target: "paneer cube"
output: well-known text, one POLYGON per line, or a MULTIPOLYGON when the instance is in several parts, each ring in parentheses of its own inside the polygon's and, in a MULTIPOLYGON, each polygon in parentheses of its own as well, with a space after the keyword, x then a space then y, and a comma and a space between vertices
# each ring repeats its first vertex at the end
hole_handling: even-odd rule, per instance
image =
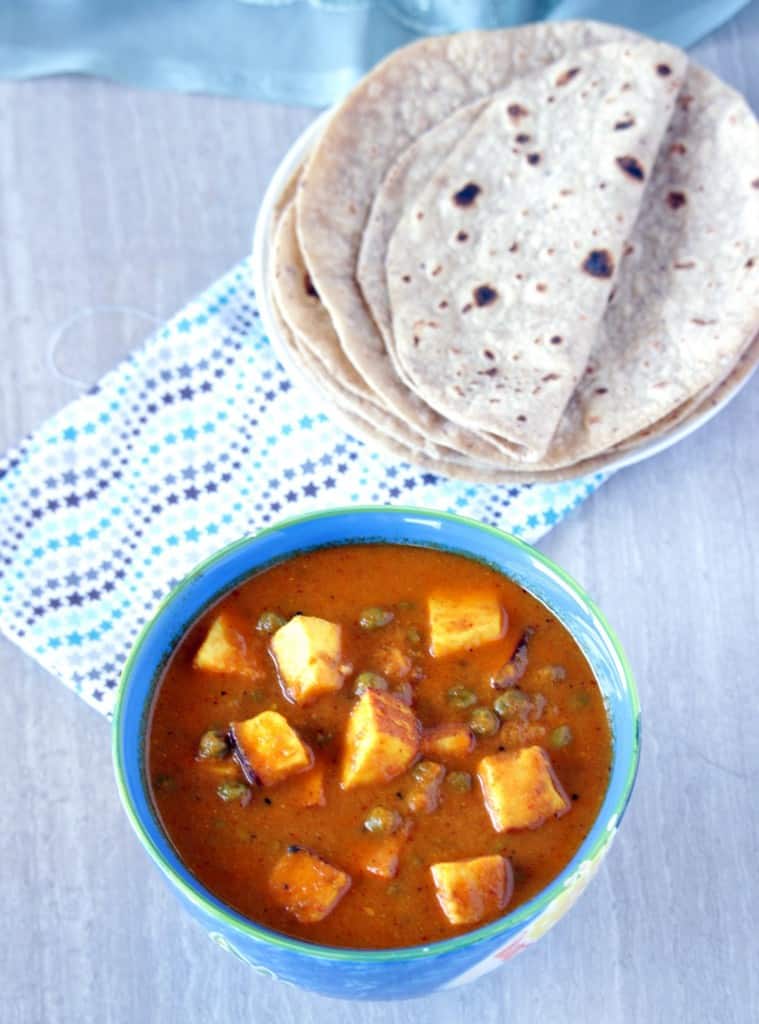
POLYGON ((231 674, 250 679, 261 678, 263 674, 263 668, 253 656, 243 635, 233 624, 230 616, 222 611, 216 615, 203 642, 195 655, 193 664, 196 669, 218 674, 231 674))
POLYGON ((506 616, 494 591, 460 593, 450 592, 430 596, 428 600, 428 613, 431 643, 430 650, 433 657, 440 658, 490 643, 502 637, 506 627, 506 616))
POLYGON ((439 905, 450 923, 455 925, 472 924, 493 917, 505 907, 511 898, 513 887, 513 874, 510 861, 499 855, 487 855, 481 857, 457 861, 436 863, 430 866, 439 905))
POLYGON ((474 737, 468 726, 462 723, 452 723, 440 725, 423 731, 421 743, 421 750, 424 755, 438 758, 443 761, 460 759, 469 754, 474 748, 474 737))
POLYGON ((517 829, 539 827, 548 817, 564 815, 571 805, 553 771, 549 756, 539 745, 488 755, 480 761, 477 771, 486 807, 494 829, 499 833, 517 829))
POLYGON ((298 705, 310 704, 324 694, 339 691, 343 684, 345 673, 341 665, 341 629, 339 625, 317 617, 298 615, 276 631, 271 641, 271 647, 281 679, 289 697, 298 705))
POLYGON ((287 852, 276 862, 269 879, 269 890, 274 901, 290 913, 301 923, 315 923, 324 919, 335 907, 351 886, 351 877, 341 870, 334 867, 312 852, 296 846, 290 846, 287 852))
POLYGON ((434 812, 437 808, 439 803, 441 786, 446 773, 445 766, 430 760, 421 760, 412 770, 412 780, 409 785, 405 786, 405 795, 406 805, 413 814, 428 814, 434 812))
POLYGON ((324 780, 325 776, 325 764, 317 761, 311 769, 292 782, 292 789, 290 797, 294 805, 300 808, 319 807, 325 806, 326 800, 324 780))
POLYGON ((419 751, 420 726, 413 712, 404 701, 392 693, 371 689, 364 692, 353 707, 346 728, 341 779, 343 790, 360 785, 386 782, 405 771, 419 751))
POLYGON ((230 731, 234 744, 236 756, 245 774, 252 781, 258 781, 265 786, 271 786, 291 776, 308 770, 314 761, 310 747, 303 743, 297 733, 280 713, 273 711, 265 711, 254 717, 231 725, 230 731))
POLYGON ((408 840, 412 827, 410 822, 406 822, 399 830, 388 836, 381 837, 371 836, 356 845, 355 850, 359 870, 363 873, 390 880, 395 877, 398 871, 400 856, 408 840))

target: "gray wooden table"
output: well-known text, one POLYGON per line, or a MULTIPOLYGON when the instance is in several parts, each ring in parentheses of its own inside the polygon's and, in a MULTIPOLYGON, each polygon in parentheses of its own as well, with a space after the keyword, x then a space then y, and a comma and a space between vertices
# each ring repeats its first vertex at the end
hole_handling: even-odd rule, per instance
MULTIPOLYGON (((263 979, 220 950, 187 918, 150 865, 121 812, 111 774, 108 725, 0 637, 0 717, 5 733, 0 780, 3 825, 0 829, 0 1019, 8 1024, 181 1021, 342 1022, 461 1022, 746 1022, 759 1020, 759 745, 757 649, 759 552, 759 379, 710 426, 657 459, 618 474, 543 546, 595 595, 624 640, 638 677, 644 710, 643 758, 637 791, 611 858, 576 909, 538 946, 473 987, 411 1003, 355 1006, 314 997, 263 979)), ((140 92, 82 78, 0 85, 0 448, 5 448, 76 394, 75 388, 51 373, 48 351, 61 326, 61 368, 93 380, 146 334, 145 314, 163 319, 247 251, 259 198, 279 158, 314 112, 211 98, 140 92), (77 315, 101 305, 129 310, 77 315)), ((753 6, 695 50, 695 56, 747 94, 759 109, 759 3, 753 6)))

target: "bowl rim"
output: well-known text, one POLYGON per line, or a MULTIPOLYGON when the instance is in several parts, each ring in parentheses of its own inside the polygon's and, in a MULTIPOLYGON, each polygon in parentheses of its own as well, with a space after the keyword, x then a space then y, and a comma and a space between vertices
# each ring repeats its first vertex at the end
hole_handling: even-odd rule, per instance
MULTIPOLYGON (((112 723, 112 758, 120 801, 142 846, 163 873, 189 902, 224 928, 275 947, 319 960, 373 964, 418 960, 459 951, 519 927, 546 909, 562 891, 581 864, 594 858, 609 841, 610 831, 618 826, 629 803, 639 767, 640 753, 640 701, 631 666, 617 637, 600 608, 568 572, 530 544, 498 528, 459 514, 412 506, 362 505, 340 506, 285 518, 259 531, 230 542, 196 565, 163 599, 135 639, 121 674, 112 723), (322 519, 371 513, 401 518, 418 517, 457 524, 484 533, 501 544, 511 545, 536 560, 567 587, 590 615, 616 656, 631 717, 631 747, 628 764, 613 765, 606 793, 616 777, 624 775, 622 790, 614 805, 604 815, 604 829, 594 838, 603 810, 603 804, 588 833, 569 862, 549 884, 524 904, 483 926, 448 939, 420 945, 375 950, 322 945, 298 939, 260 925, 231 908, 196 879, 175 854, 191 883, 181 876, 160 850, 133 802, 126 778, 125 752, 122 744, 126 699, 133 667, 149 634, 158 627, 165 610, 191 588, 208 569, 237 550, 281 530, 322 519)), ((307 550, 326 547, 328 543, 307 550)), ((140 710, 145 714, 145 701, 140 710)), ((148 792, 145 801, 151 803, 148 792)))
MULTIPOLYGON (((283 155, 270 180, 259 207, 254 227, 251 250, 252 278, 262 325, 278 359, 295 381, 310 394, 316 394, 314 383, 281 340, 268 289, 271 257, 270 238, 278 201, 294 171, 307 156, 310 148, 319 138, 338 106, 332 106, 320 112, 296 137, 283 155)), ((720 391, 705 398, 701 407, 694 410, 683 420, 650 439, 645 439, 599 467, 581 470, 575 474, 562 477, 560 482, 578 480, 597 471, 609 475, 621 469, 635 465, 664 452, 690 436, 718 415, 746 386, 759 369, 759 358, 746 370, 738 374, 720 391)), ((744 357, 759 340, 758 331, 743 352, 744 357)), ((740 366, 740 361, 723 381, 722 386, 740 366)), ((341 422, 331 407, 328 414, 337 422, 341 422)))

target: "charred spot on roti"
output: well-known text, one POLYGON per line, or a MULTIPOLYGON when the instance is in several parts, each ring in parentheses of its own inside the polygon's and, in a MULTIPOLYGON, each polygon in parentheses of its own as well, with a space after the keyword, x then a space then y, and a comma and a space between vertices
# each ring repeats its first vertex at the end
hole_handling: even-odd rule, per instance
POLYGON ((631 117, 624 119, 619 121, 615 123, 614 128, 615 131, 625 130, 635 125, 635 119, 631 117))
POLYGON ((684 155, 687 151, 686 147, 682 142, 672 143, 669 149, 669 155, 684 155))
POLYGON ((456 240, 462 243, 467 241, 469 237, 468 233, 462 230, 458 231, 456 236, 456 240))
POLYGON ((645 172, 640 162, 634 157, 629 155, 616 158, 616 163, 622 171, 634 180, 641 181, 645 180, 645 172))
POLYGON ((541 378, 543 382, 550 382, 555 381, 560 379, 560 375, 552 372, 545 375, 541 378))
POLYGON ((462 308, 461 310, 462 314, 465 314, 469 312, 473 308, 472 303, 466 303, 462 308))
POLYGON ((673 265, 675 269, 690 269, 696 266, 695 261, 689 261, 679 262, 675 261, 673 265))
POLYGON ((411 281, 411 276, 407 274, 403 275, 402 280, 405 283, 410 283, 411 281))
POLYGON ((507 112, 510 118, 517 121, 524 117, 529 115, 529 111, 519 103, 512 103, 507 108, 507 112))
POLYGON ((600 395, 602 395, 608 393, 608 388, 604 387, 599 387, 595 389, 595 394, 600 395))
POLYGON ((538 153, 531 153, 527 155, 527 162, 531 165, 537 165, 541 160, 541 155, 538 153))
POLYGON ((453 195, 453 202, 460 207, 468 207, 472 205, 482 190, 480 186, 473 182, 469 182, 462 188, 453 195))
POLYGON ((524 133, 520 133, 515 136, 515 141, 520 144, 525 144, 531 140, 531 135, 524 133))
POLYGON ((555 84, 558 86, 564 86, 576 76, 582 70, 578 67, 573 67, 559 74, 555 84))
POLYGON ((756 189, 759 189, 759 178, 757 178, 752 181, 752 187, 756 189))
POLYGON ((614 272, 614 260, 612 254, 607 250, 592 250, 583 262, 582 269, 591 276, 601 278, 610 278, 614 272))
POLYGON ((664 63, 659 63, 656 67, 657 74, 663 77, 669 76, 673 72, 670 66, 664 63))
POLYGON ((498 371, 497 367, 491 367, 484 370, 477 371, 477 374, 483 376, 494 377, 498 375, 498 371))
POLYGON ((498 297, 498 291, 488 284, 484 284, 477 287, 473 291, 473 295, 475 303, 479 307, 487 306, 495 302, 498 297))
POLYGON ((717 321, 713 319, 691 318, 691 322, 697 325, 702 326, 714 325, 717 321))
POLYGON ((523 414, 518 414, 516 418, 518 422, 522 422, 523 423, 527 421, 527 417, 523 414))
POLYGON ((443 300, 438 304, 438 308, 442 310, 448 308, 449 303, 445 300, 443 300))
POLYGON ((519 247, 518 243, 515 240, 509 248, 509 253, 513 253, 518 251, 519 247))
POLYGON ((749 258, 743 266, 747 269, 751 269, 755 265, 755 261, 754 258, 749 258))
POLYGON ((681 94, 678 98, 677 102, 679 107, 683 110, 687 112, 690 106, 694 102, 694 97, 690 94, 681 94))
POLYGON ((491 361, 495 359, 495 355, 492 351, 488 349, 484 349, 483 354, 487 359, 491 360, 491 361))
POLYGON ((305 293, 310 296, 318 299, 319 297, 318 293, 313 284, 312 278, 308 272, 305 272, 303 278, 303 284, 305 293))
POLYGON ((420 220, 424 219, 424 212, 422 211, 417 211, 416 216, 416 220, 420 220))
POLYGON ((537 292, 544 293, 547 291, 548 285, 543 282, 538 282, 535 287, 537 292))
POLYGON ((675 191, 670 191, 667 196, 667 202, 670 208, 674 209, 678 209, 685 205, 687 201, 685 194, 683 192, 675 191))
POLYGON ((553 345, 558 345, 563 343, 563 339, 560 335, 555 335, 550 338, 550 343, 553 345))

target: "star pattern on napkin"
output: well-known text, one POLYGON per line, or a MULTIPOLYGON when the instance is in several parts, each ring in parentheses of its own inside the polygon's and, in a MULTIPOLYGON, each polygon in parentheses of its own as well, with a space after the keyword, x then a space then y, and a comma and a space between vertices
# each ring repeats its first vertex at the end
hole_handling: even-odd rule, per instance
POLYGON ((318 396, 293 385, 262 330, 246 260, 156 332, 137 352, 42 426, 0 461, 0 629, 100 712, 111 714, 121 669, 136 636, 167 592, 196 564, 227 543, 286 517, 340 504, 411 504, 468 515, 534 542, 601 485, 603 475, 551 485, 478 485, 454 481, 372 450, 329 419, 318 396))

